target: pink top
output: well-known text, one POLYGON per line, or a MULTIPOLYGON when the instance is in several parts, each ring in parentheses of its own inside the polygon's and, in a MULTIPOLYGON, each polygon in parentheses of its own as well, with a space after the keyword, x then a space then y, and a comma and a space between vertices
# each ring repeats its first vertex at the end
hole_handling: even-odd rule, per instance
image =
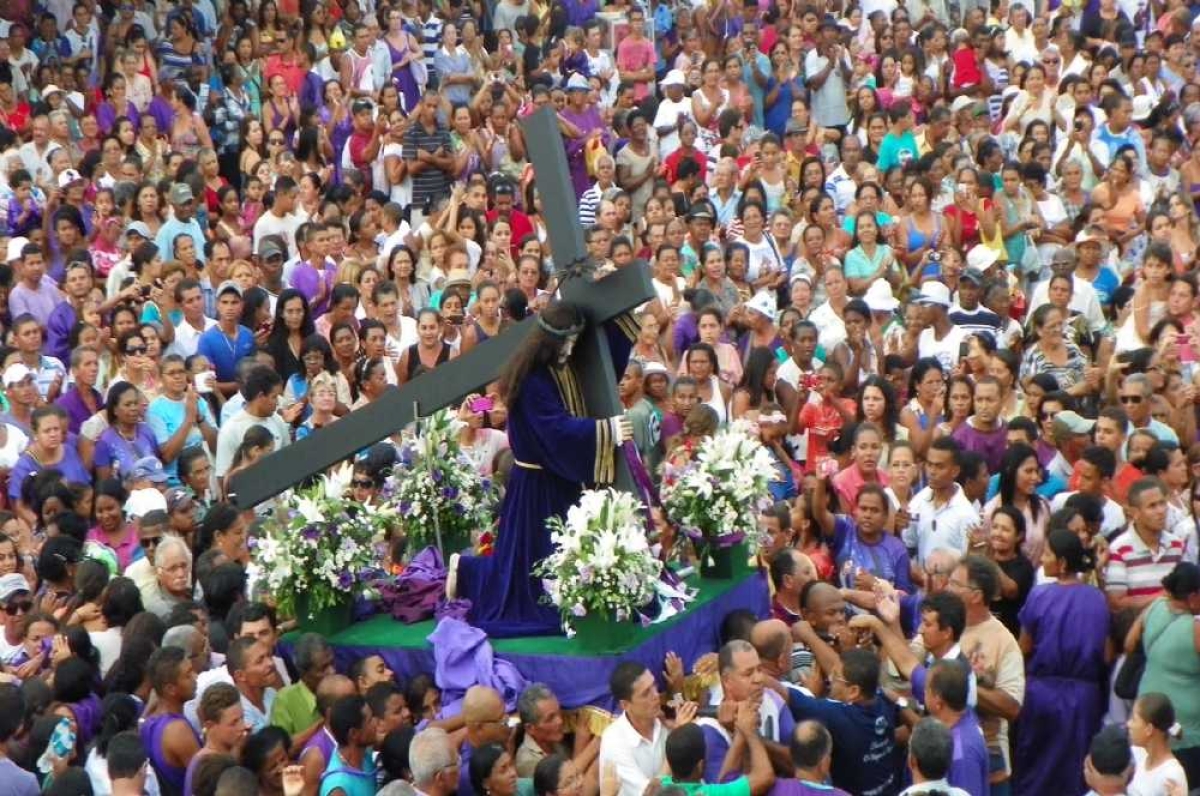
POLYGON ((125 525, 124 530, 124 539, 118 544, 114 545, 98 525, 90 529, 87 536, 87 541, 99 543, 113 549, 117 556, 122 573, 136 558, 140 558, 140 546, 137 535, 132 525, 125 525))
MULTIPOLYGON (((617 68, 623 73, 629 71, 640 71, 653 66, 656 60, 656 54, 654 46, 650 40, 643 38, 637 42, 626 36, 618 45, 616 55, 617 68)), ((634 85, 635 97, 638 101, 645 99, 649 94, 649 81, 636 81, 634 85)))
MULTIPOLYGON (((833 478, 833 485, 838 495, 840 512, 849 515, 853 515, 859 493, 867 482, 856 463, 852 463, 851 465, 837 473, 833 478)), ((886 488, 889 483, 888 475, 884 470, 876 469, 876 478, 879 484, 886 488)))

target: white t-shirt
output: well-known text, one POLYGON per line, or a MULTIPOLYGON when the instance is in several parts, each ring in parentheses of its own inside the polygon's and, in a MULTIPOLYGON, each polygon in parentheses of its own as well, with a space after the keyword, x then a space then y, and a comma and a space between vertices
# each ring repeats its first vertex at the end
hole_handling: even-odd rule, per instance
POLYGON ((961 343, 966 339, 966 332, 958 326, 952 326, 946 336, 939 341, 935 336, 935 330, 931 327, 924 329, 920 334, 918 340, 918 354, 920 358, 932 357, 937 358, 946 372, 951 371, 959 360, 961 343))
POLYGON ((1143 747, 1131 746, 1135 764, 1135 774, 1128 787, 1128 792, 1134 796, 1156 796, 1167 793, 1167 783, 1177 784, 1185 794, 1188 790, 1188 783, 1186 774, 1181 764, 1174 757, 1152 769, 1147 768, 1147 752, 1143 747))
POLYGON ((203 329, 197 330, 190 323, 183 321, 175 326, 175 339, 168 348, 168 353, 181 355, 185 359, 197 353, 199 337, 206 331, 212 327, 217 325, 217 321, 204 315, 203 320, 203 329))
POLYGON ((268 235, 280 235, 287 243, 290 258, 294 258, 299 256, 295 235, 297 229, 303 223, 304 219, 300 214, 294 212, 286 216, 280 217, 269 211, 262 214, 256 222, 253 231, 254 251, 258 252, 262 238, 268 235))
MULTIPOLYGON (((665 98, 659 104, 652 126, 656 128, 674 127, 681 114, 692 120, 692 104, 690 98, 684 97, 678 102, 665 98)), ((659 137, 659 145, 660 155, 664 160, 680 147, 680 143, 678 131, 674 129, 669 134, 659 137)))
POLYGON ((5 423, 7 434, 4 446, 0 448, 0 467, 12 468, 29 443, 29 438, 21 429, 14 425, 5 423))
POLYGON ((754 282, 767 271, 779 272, 784 269, 784 265, 776 249, 765 233, 757 243, 741 238, 736 241, 746 246, 749 250, 746 278, 748 282, 754 282))

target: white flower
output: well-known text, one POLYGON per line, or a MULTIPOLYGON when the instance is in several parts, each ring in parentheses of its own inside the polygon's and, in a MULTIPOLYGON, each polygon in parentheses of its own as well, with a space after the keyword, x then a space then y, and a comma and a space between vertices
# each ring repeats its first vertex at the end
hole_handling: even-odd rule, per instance
POLYGON ((325 518, 320 501, 306 497, 298 497, 295 501, 295 507, 307 523, 312 524, 319 524, 325 522, 325 518))

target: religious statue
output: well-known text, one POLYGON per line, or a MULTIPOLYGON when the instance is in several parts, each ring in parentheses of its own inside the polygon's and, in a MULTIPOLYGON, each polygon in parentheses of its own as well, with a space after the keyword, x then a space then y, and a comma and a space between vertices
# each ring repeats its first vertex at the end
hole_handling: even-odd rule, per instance
MULTIPOLYGON (((498 534, 492 557, 454 556, 449 560, 447 590, 450 597, 465 597, 472 602, 468 621, 495 637, 546 635, 562 632, 558 609, 546 603, 541 582, 531 574, 535 565, 553 551, 546 519, 564 514, 577 501, 585 484, 605 484, 614 481, 622 444, 632 438, 632 424, 623 414, 599 419, 588 417, 580 384, 570 358, 586 323, 575 304, 558 300, 541 311, 535 327, 501 372, 500 392, 508 407, 507 432, 515 463, 501 509, 498 534)), ((638 331, 636 321, 626 312, 603 326, 616 372, 622 373, 638 331)))

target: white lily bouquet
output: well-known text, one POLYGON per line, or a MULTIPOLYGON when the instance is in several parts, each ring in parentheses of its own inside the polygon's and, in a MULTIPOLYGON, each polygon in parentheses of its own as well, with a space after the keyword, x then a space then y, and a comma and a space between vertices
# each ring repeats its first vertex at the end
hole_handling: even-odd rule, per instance
POLYGON ((344 604, 365 590, 366 582, 381 570, 381 544, 396 516, 387 506, 365 506, 346 496, 352 473, 351 465, 343 464, 309 487, 283 494, 273 517, 264 524, 264 534, 250 540, 251 555, 250 580, 254 590, 270 595, 278 608, 286 614, 297 615, 300 605, 310 614, 344 604))
POLYGON ((459 434, 464 424, 449 410, 442 410, 418 422, 416 434, 405 439, 399 449, 397 462, 380 492, 387 504, 396 514, 398 526, 405 535, 410 555, 430 546, 440 545, 444 558, 471 544, 472 533, 491 528, 498 497, 493 481, 480 473, 459 442, 459 434))
POLYGON ((772 504, 769 485, 774 469, 772 457, 746 421, 736 421, 700 443, 695 457, 682 468, 665 467, 661 488, 662 501, 668 519, 692 540, 703 560, 711 558, 711 550, 728 548, 745 541, 757 541, 759 534, 759 515, 772 504))
POLYGON ((577 503, 568 510, 566 518, 553 517, 547 522, 556 550, 535 567, 535 574, 542 578, 550 603, 559 609, 565 623, 573 626, 586 616, 625 621, 639 615, 656 596, 662 565, 650 548, 640 502, 632 494, 610 489, 584 491, 577 503))

